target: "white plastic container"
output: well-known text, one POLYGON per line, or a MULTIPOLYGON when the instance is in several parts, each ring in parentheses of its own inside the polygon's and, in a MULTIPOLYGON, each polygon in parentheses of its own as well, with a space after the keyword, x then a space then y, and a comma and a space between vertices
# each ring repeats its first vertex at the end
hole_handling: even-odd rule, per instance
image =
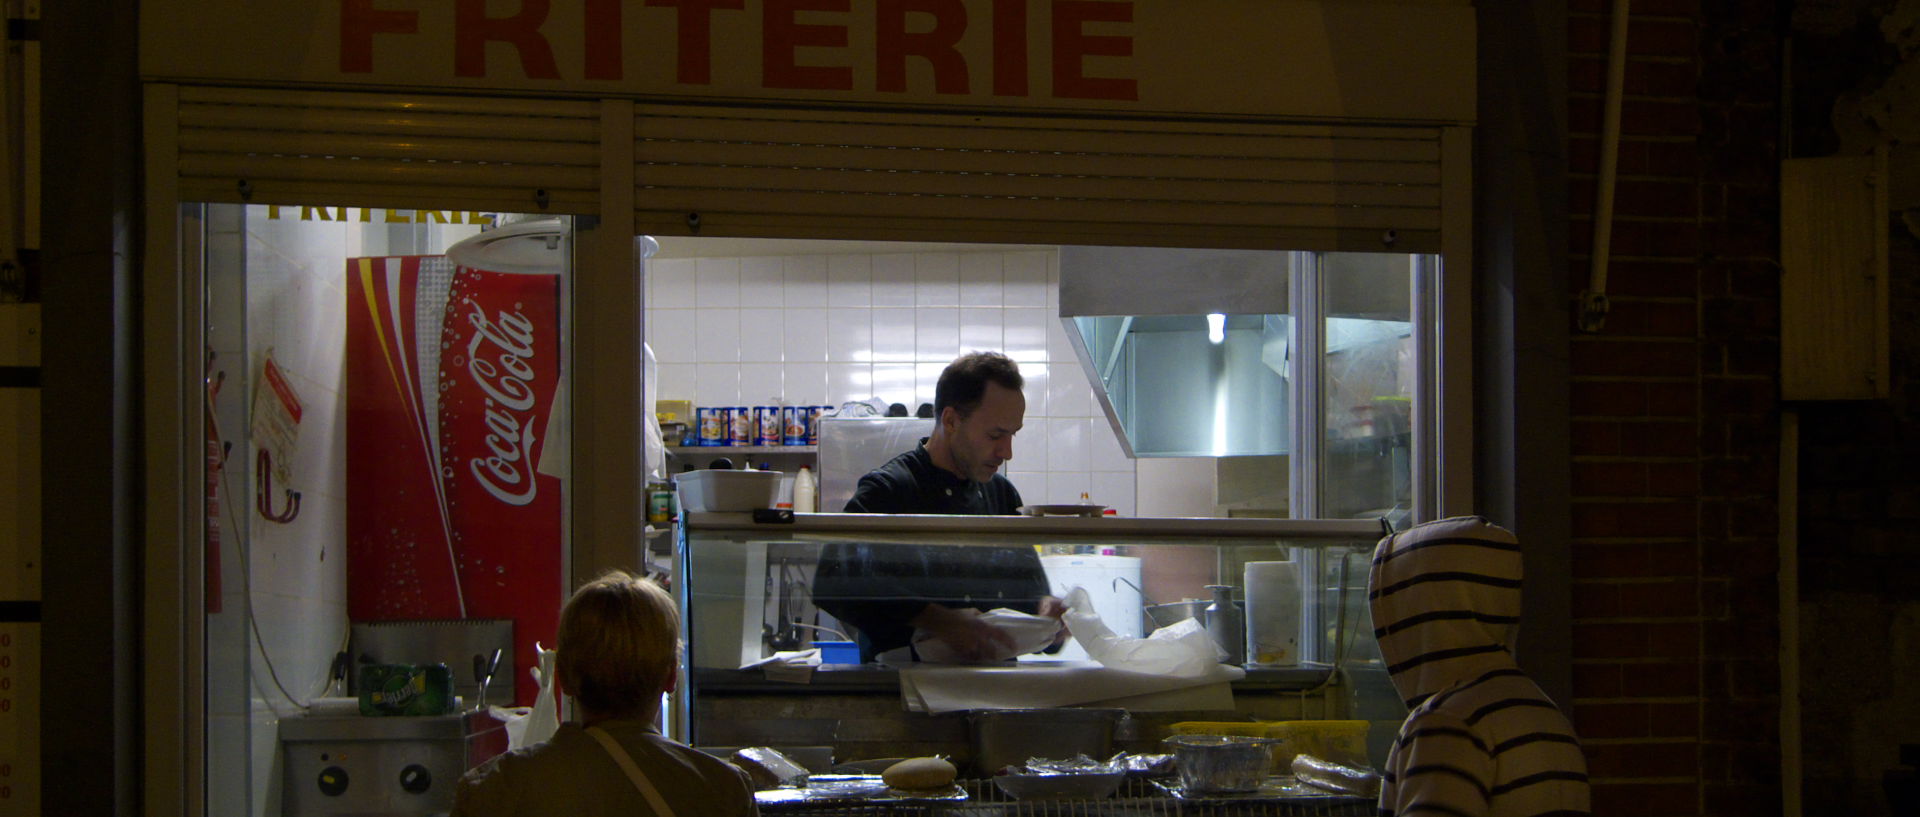
POLYGON ((1299 563, 1292 561, 1258 561, 1245 563, 1243 584, 1246 604, 1247 661, 1253 664, 1271 666, 1292 666, 1300 662, 1300 580, 1299 563))
POLYGON ((686 512, 737 512, 776 507, 782 472, 772 471, 709 469, 683 473, 676 477, 681 509, 686 512))
POLYGON ((801 466, 793 482, 792 495, 792 507, 795 512, 806 513, 817 512, 816 503, 817 484, 808 466, 801 466))

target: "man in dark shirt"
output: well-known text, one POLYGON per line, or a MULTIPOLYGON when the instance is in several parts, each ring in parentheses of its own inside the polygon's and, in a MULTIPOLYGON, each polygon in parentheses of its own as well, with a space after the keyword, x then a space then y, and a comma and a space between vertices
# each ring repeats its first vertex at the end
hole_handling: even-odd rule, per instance
MULTIPOLYGON (((813 590, 816 605, 862 633, 862 659, 908 644, 916 630, 926 630, 963 657, 980 658, 1013 646, 1010 636, 979 619, 978 611, 1001 607, 1058 618, 1065 606, 1049 594, 1044 571, 1032 547, 915 546, 838 543, 824 547, 813 590)), ((862 477, 844 511, 852 513, 1006 515, 1018 513, 1020 494, 997 469, 1012 456, 1012 437, 1022 428, 1024 415, 1023 379, 1013 361, 998 353, 976 352, 957 359, 944 370, 935 389, 936 428, 918 446, 862 477)))

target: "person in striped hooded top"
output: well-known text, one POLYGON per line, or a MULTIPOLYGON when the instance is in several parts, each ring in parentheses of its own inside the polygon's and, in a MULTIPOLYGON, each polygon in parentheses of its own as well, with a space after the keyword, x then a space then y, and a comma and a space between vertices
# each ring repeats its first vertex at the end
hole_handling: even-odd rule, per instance
POLYGON ((1384 770, 1378 812, 1384 817, 1419 814, 1506 817, 1590 814, 1590 792, 1585 759, 1578 739, 1566 717, 1517 664, 1512 653, 1521 609, 1522 557, 1515 535, 1479 517, 1458 517, 1422 524, 1386 537, 1377 545, 1370 572, 1369 599, 1377 640, 1395 688, 1411 711, 1400 728, 1384 770))

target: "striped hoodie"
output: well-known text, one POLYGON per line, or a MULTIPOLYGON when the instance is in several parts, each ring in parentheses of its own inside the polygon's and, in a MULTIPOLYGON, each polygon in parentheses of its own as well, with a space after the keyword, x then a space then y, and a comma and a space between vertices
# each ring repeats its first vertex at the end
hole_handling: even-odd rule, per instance
POLYGON ((1568 720, 1516 663, 1511 652, 1521 609, 1522 557, 1514 535, 1478 517, 1459 517, 1427 523, 1387 536, 1377 546, 1371 567, 1369 600, 1377 639, 1395 688, 1411 710, 1396 738, 1384 771, 1379 813, 1384 817, 1419 814, 1512 817, 1591 814, 1585 757, 1568 720))

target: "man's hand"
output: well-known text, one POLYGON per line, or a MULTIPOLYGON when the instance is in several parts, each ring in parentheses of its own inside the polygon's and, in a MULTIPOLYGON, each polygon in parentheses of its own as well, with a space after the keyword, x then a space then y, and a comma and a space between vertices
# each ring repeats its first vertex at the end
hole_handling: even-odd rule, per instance
MULTIPOLYGON (((1068 609, 1066 604, 1062 599, 1048 595, 1040 598, 1038 605, 1038 615, 1045 616, 1060 620, 1068 609)), ((1068 628, 1063 624, 1048 648, 1056 647, 1064 643, 1070 634, 1068 628)))
POLYGON ((991 660, 1012 652, 1015 646, 1012 636, 981 619, 979 611, 969 608, 950 608, 935 604, 929 604, 909 622, 944 643, 962 659, 970 662, 991 660))

